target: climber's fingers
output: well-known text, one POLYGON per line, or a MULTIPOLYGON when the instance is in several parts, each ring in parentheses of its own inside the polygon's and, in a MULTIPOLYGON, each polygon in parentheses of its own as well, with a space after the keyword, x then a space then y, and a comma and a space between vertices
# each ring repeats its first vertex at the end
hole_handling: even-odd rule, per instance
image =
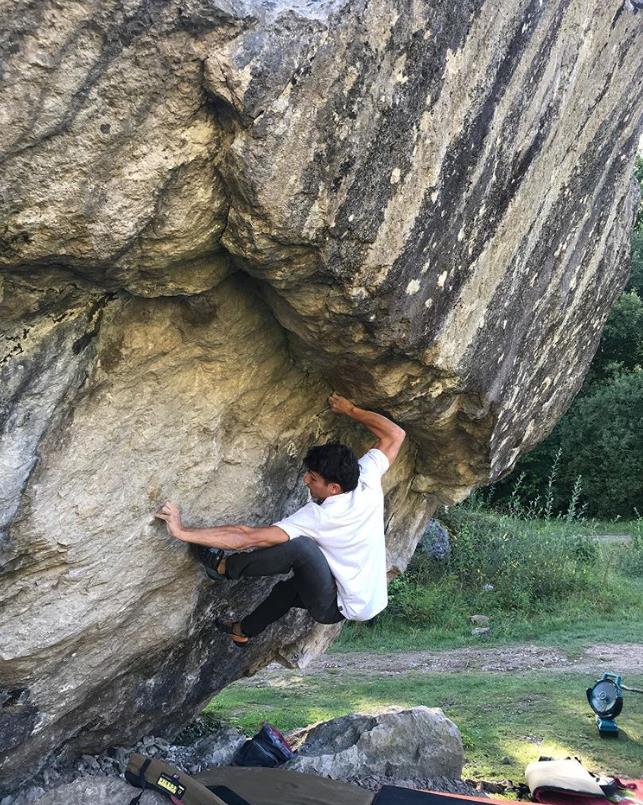
POLYGON ((329 406, 332 412, 343 414, 349 414, 354 407, 354 404, 348 399, 334 392, 328 398, 329 406))
POLYGON ((170 518, 175 517, 179 515, 179 510, 177 506, 169 501, 168 501, 162 505, 160 509, 156 512, 154 516, 159 519, 163 520, 167 522, 170 518))

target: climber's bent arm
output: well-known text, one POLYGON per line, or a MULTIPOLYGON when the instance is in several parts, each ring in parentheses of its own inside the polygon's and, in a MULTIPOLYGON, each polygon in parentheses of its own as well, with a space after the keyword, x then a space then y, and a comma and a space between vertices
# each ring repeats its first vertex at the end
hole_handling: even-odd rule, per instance
POLYGON ((375 447, 385 454, 390 464, 395 461, 406 436, 405 430, 383 415, 358 407, 352 401, 334 393, 329 396, 329 404, 332 411, 347 416, 363 425, 378 439, 375 447))

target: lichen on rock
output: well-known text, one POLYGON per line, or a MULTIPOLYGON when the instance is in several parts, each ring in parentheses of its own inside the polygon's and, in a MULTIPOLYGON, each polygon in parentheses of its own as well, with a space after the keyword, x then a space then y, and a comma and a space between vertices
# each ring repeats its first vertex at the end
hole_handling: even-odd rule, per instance
POLYGON ((338 436, 360 450, 369 445, 365 434, 329 414, 324 401, 332 387, 398 419, 410 435, 403 455, 386 478, 387 543, 391 573, 402 571, 433 510, 502 475, 551 429, 581 384, 609 310, 626 279, 628 236, 637 200, 629 181, 641 122, 641 99, 632 77, 641 73, 640 17, 628 3, 471 0, 455 8, 397 0, 294 2, 192 0, 60 4, 46 1, 8 9, 4 19, 0 201, 0 430, 0 764, 3 792, 24 781, 56 753, 94 752, 148 732, 174 734, 216 690, 276 657, 295 665, 323 648, 335 632, 298 613, 274 628, 242 656, 211 629, 215 614, 246 610, 264 594, 270 582, 210 584, 150 515, 162 499, 176 499, 191 525, 270 521, 303 500, 297 476, 309 444, 338 436))

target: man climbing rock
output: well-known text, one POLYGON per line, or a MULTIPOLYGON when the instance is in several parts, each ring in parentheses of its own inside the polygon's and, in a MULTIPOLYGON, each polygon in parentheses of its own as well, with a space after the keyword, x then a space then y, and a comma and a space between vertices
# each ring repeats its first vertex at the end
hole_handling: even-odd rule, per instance
POLYGON ((292 515, 270 526, 227 525, 207 528, 187 528, 182 525, 179 509, 171 502, 166 502, 155 516, 165 521, 171 536, 190 544, 211 578, 224 580, 292 573, 291 577, 276 584, 269 595, 254 611, 239 622, 227 623, 217 620, 217 627, 228 634, 241 647, 294 607, 305 608, 317 622, 328 624, 345 620, 369 620, 387 605, 386 562, 381 477, 397 456, 405 436, 404 430, 384 416, 360 408, 344 397, 332 393, 328 402, 333 412, 347 416, 365 426, 377 439, 376 445, 358 460, 351 448, 335 443, 311 447, 304 460, 304 482, 310 492, 311 500, 292 515))

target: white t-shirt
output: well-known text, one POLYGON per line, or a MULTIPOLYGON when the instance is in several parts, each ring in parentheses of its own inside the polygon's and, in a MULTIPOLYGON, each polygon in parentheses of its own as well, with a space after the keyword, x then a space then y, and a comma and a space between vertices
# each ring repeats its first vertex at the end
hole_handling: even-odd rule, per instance
POLYGON ((292 539, 302 535, 313 538, 318 544, 328 562, 331 571, 336 581, 338 593, 338 607, 347 619, 361 621, 370 619, 387 606, 386 555, 384 533, 384 504, 381 477, 389 467, 388 458, 379 450, 373 447, 359 460, 360 470, 358 484, 355 490, 327 498, 320 504, 312 500, 288 517, 276 523, 292 539))

